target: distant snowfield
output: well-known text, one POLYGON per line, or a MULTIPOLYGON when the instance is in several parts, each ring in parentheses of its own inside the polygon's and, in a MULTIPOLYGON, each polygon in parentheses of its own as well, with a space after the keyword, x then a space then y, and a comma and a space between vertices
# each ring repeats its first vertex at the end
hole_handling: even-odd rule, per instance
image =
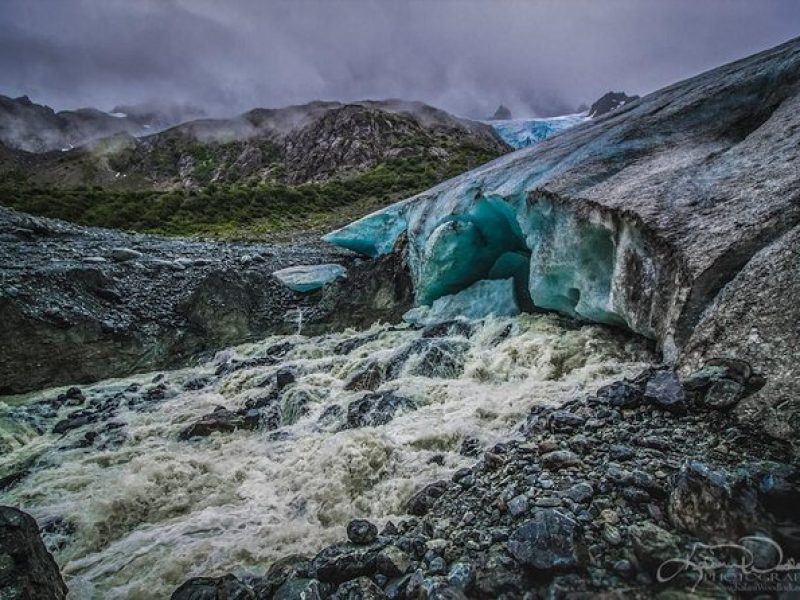
POLYGON ((544 119, 516 119, 483 121, 493 127, 501 138, 508 144, 516 149, 526 147, 540 142, 554 134, 589 120, 588 112, 583 112, 544 119))

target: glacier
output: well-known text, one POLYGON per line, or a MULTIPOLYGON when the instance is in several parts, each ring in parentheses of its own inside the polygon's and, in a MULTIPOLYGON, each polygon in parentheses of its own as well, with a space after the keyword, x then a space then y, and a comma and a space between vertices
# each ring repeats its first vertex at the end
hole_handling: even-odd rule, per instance
POLYGON ((482 280, 453 295, 442 296, 434 301, 431 306, 419 306, 412 309, 403 316, 403 320, 414 325, 425 326, 439 324, 459 318, 478 320, 492 315, 499 317, 512 317, 521 313, 516 298, 514 278, 507 279, 482 280))
MULTIPOLYGON (((409 318, 421 323, 440 310, 433 305, 442 297, 451 297, 484 280, 510 280, 519 309, 530 312, 536 308, 558 312, 580 320, 624 327, 648 337, 656 337, 650 312, 659 275, 654 252, 633 221, 617 211, 609 211, 594 203, 571 203, 538 187, 538 183, 555 177, 591 152, 605 153, 604 144, 583 146, 569 155, 531 163, 527 156, 549 142, 509 154, 423 193, 366 216, 323 237, 326 241, 372 257, 392 252, 405 237, 407 262, 414 285, 416 307, 431 307, 411 313, 409 318)), ((460 303, 465 314, 473 310, 460 303)))
POLYGON ((540 142, 554 134, 589 120, 588 113, 584 112, 543 119, 514 119, 485 121, 491 125, 504 142, 515 149, 526 147, 540 142))
POLYGON ((346 269, 340 265, 336 264, 321 264, 319 265, 305 265, 290 267, 273 272, 272 274, 279 282, 293 291, 303 293, 314 291, 319 289, 339 278, 346 276, 346 269))

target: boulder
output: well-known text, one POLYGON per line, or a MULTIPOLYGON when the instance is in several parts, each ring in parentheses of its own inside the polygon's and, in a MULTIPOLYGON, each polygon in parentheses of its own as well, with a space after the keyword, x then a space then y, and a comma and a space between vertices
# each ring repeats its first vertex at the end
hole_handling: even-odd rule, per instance
POLYGON ((526 568, 543 571, 576 569, 582 562, 582 551, 580 545, 580 528, 577 522, 555 509, 542 509, 536 511, 532 520, 526 522, 512 532, 507 545, 509 552, 519 564, 526 568))
POLYGON ((0 506, 0 598, 11 600, 64 600, 67 594, 67 590, 56 563, 39 536, 39 529, 35 520, 29 515, 15 508, 7 506, 0 506))
POLYGON ((330 596, 330 600, 379 600, 388 597, 384 594, 383 590, 367 577, 361 577, 344 583, 339 586, 334 594, 330 596))
POLYGON ((414 410, 416 406, 413 401, 390 391, 369 393, 361 398, 350 403, 347 410, 347 418, 345 428, 356 428, 368 426, 377 426, 386 424, 394 418, 398 412, 414 410))
POLYGON ((414 515, 421 516, 425 515, 435 503, 438 498, 444 494, 448 487, 448 481, 439 481, 429 484, 424 487, 410 498, 406 505, 408 512, 414 515))
POLYGON ((348 539, 353 543, 359 545, 368 545, 376 540, 378 533, 378 529, 374 524, 366 520, 360 519, 356 519, 349 522, 347 526, 347 531, 348 539))
POLYGON ((670 370, 659 370, 649 379, 646 385, 644 395, 644 399, 649 402, 654 406, 660 409, 675 413, 682 413, 686 411, 686 400, 684 391, 681 383, 676 373, 670 370))
POLYGON ((219 406, 213 412, 203 416, 197 421, 179 433, 179 439, 186 440, 197 437, 206 437, 218 432, 225 433, 230 433, 239 429, 248 430, 254 430, 258 428, 261 422, 261 413, 256 409, 245 409, 234 412, 219 406))

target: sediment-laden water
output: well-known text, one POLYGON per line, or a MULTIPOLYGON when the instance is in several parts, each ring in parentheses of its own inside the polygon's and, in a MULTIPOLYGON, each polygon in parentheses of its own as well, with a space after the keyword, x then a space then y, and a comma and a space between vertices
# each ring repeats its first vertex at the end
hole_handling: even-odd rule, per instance
POLYGON ((82 388, 87 400, 53 406, 50 402, 63 390, 50 390, 0 404, 0 477, 27 466, 31 473, 0 495, 0 503, 16 505, 34 515, 44 527, 44 537, 64 573, 73 598, 166 598, 176 586, 193 575, 262 573, 272 560, 294 552, 314 553, 328 543, 344 538, 344 525, 352 518, 363 516, 379 523, 403 518, 404 504, 417 488, 476 460, 459 453, 464 438, 478 438, 481 448, 512 435, 533 404, 562 402, 620 377, 637 373, 652 357, 642 342, 598 326, 566 327, 556 317, 539 315, 472 323, 472 334, 434 338, 435 353, 418 342, 420 330, 375 325, 371 330, 316 337, 276 337, 220 353, 213 361, 195 368, 104 382, 82 388), (277 370, 290 368, 297 378, 278 393, 278 429, 241 430, 188 440, 180 439, 180 432, 220 405, 235 411, 271 392, 277 370), (370 364, 395 365, 394 378, 376 388, 410 400, 384 425, 345 428, 349 404, 370 392, 345 390, 345 384, 370 364), (90 422, 59 435, 52 432, 55 425, 77 411, 84 411, 90 422), (277 352, 284 354, 276 362, 270 359, 254 360, 277 352))

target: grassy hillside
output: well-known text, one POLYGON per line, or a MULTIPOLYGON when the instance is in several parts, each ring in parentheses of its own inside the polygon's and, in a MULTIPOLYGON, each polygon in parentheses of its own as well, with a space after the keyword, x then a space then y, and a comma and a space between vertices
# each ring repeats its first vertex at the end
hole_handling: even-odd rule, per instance
MULTIPOLYGON (((172 235, 205 235, 229 238, 259 238, 301 231, 322 231, 341 225, 390 203, 409 196, 494 158, 500 154, 497 150, 469 143, 450 146, 446 155, 438 156, 419 148, 419 152, 409 157, 388 159, 363 172, 324 181, 294 185, 275 181, 268 182, 252 180, 206 184, 199 188, 166 190, 113 188, 88 184, 64 188, 39 184, 35 173, 22 168, 8 170, 0 178, 0 204, 38 215, 63 219, 82 224, 172 235)), ((92 168, 85 168, 84 181, 93 181, 92 168)))

